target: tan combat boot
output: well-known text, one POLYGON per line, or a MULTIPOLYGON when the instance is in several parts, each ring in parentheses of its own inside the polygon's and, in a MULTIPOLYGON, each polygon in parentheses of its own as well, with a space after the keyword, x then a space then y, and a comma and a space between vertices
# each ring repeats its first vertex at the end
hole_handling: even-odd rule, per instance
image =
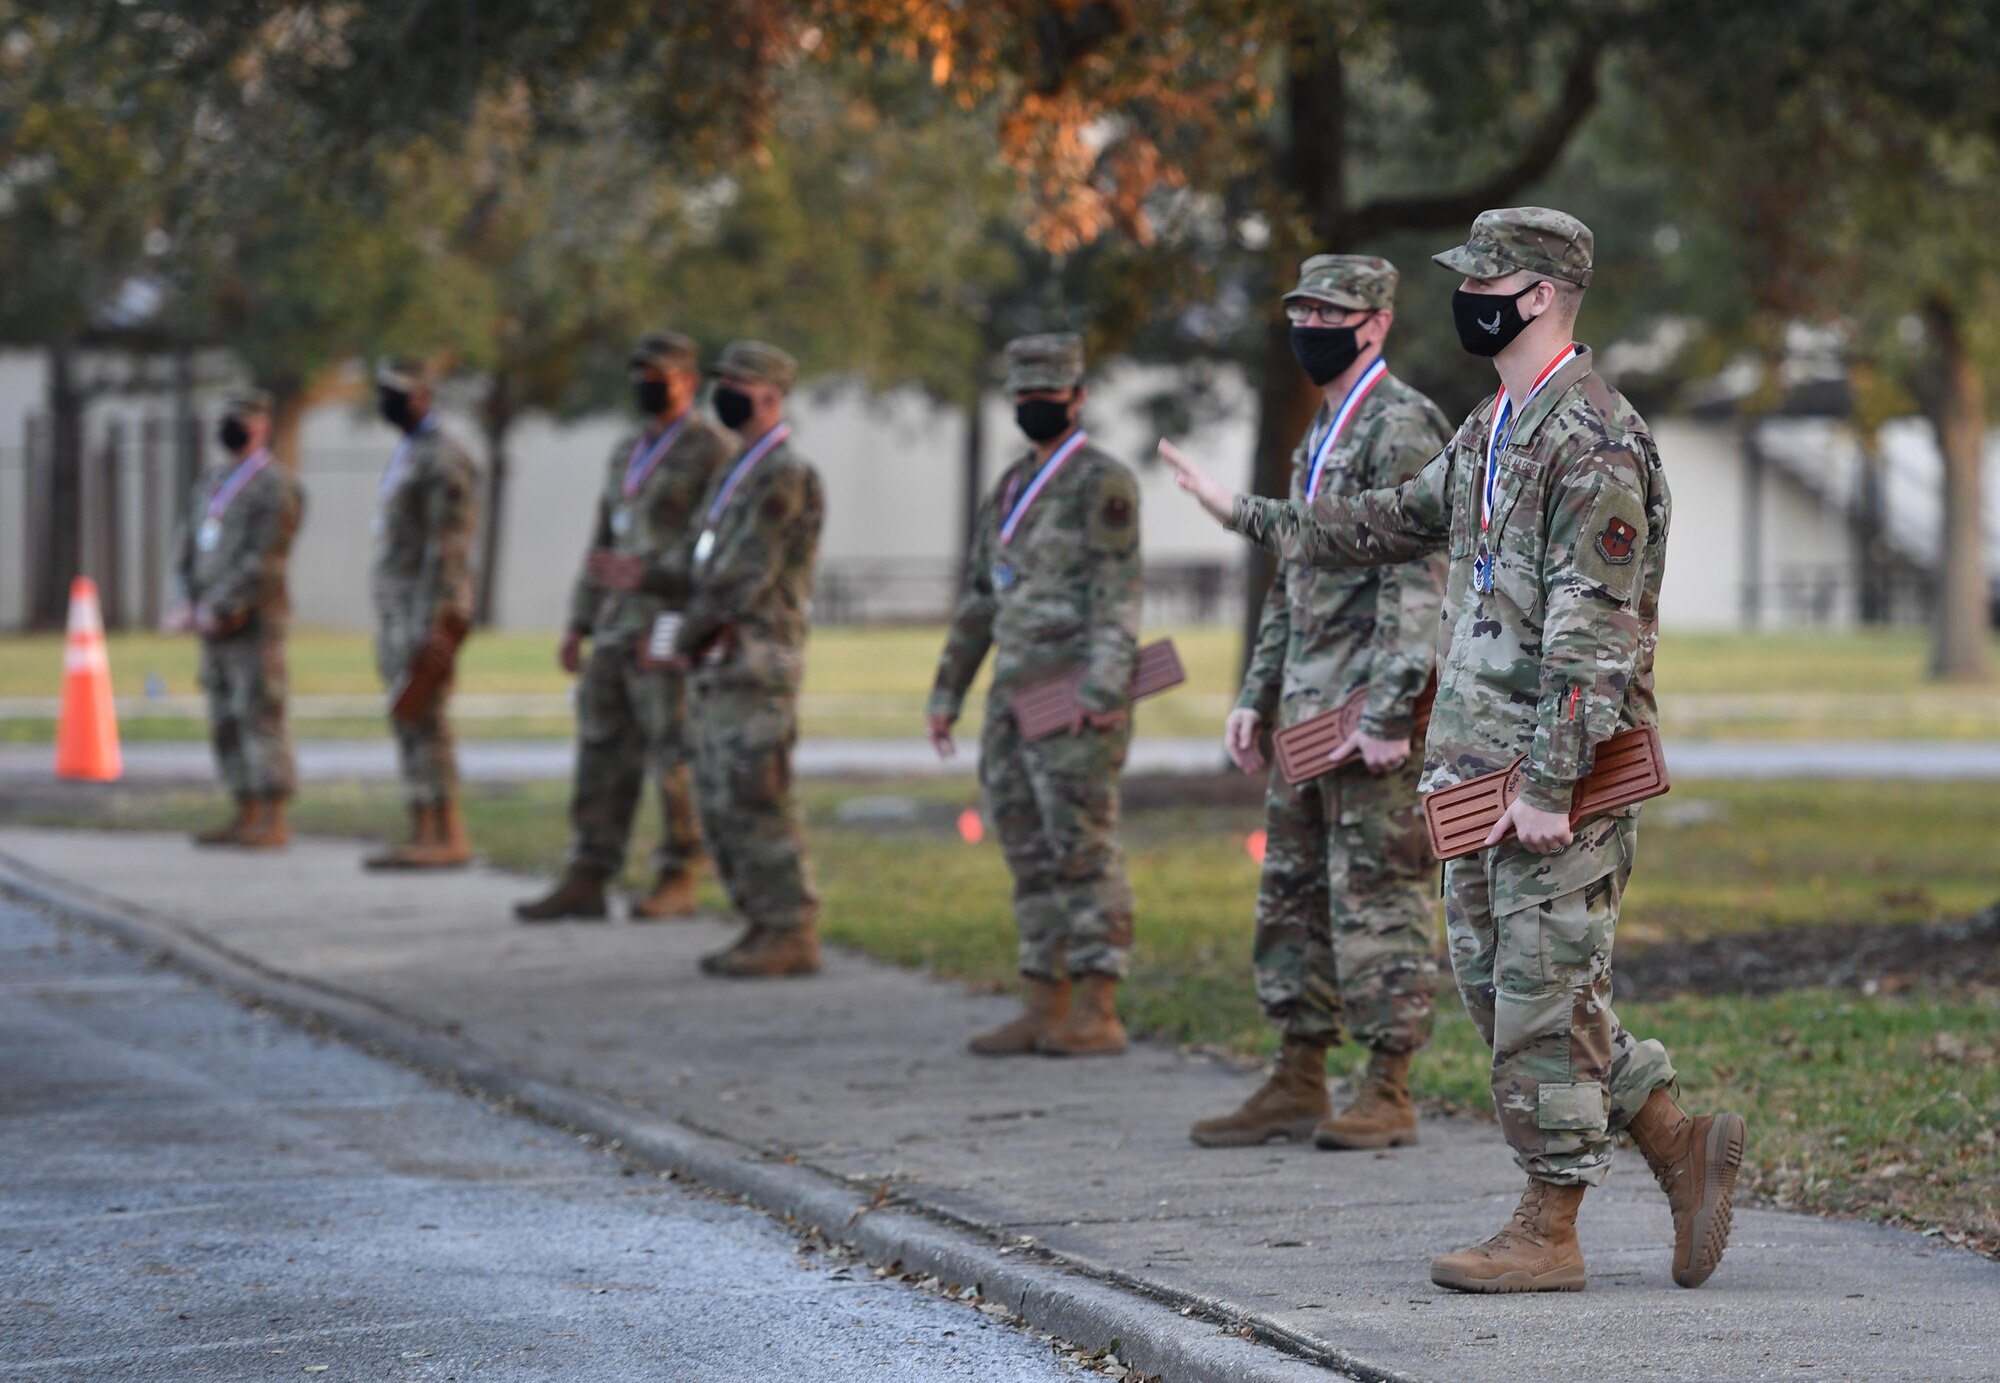
POLYGON ((1675 1232, 1672 1277, 1680 1287, 1694 1288, 1706 1281, 1720 1263, 1731 1230, 1733 1190, 1745 1148, 1746 1122, 1734 1112, 1691 1117, 1683 1112, 1664 1088, 1655 1089, 1627 1127, 1669 1200, 1675 1232))
POLYGON ((1071 984, 1067 978, 1053 979, 1027 976, 1022 1011, 1016 1018, 995 1028, 973 1035, 968 1042, 969 1051, 982 1056, 1026 1055, 1035 1052, 1038 1038, 1053 1031, 1068 1019, 1071 1000, 1071 984))
POLYGON ((409 811, 409 839, 401 844, 392 844, 363 859, 363 868, 371 871, 396 870, 408 867, 408 855, 426 836, 430 828, 430 809, 420 806, 410 806, 409 811))
POLYGON ((229 821, 194 834, 192 838, 196 846, 213 847, 237 844, 254 819, 255 799, 248 797, 238 797, 234 817, 229 821))
POLYGON ((662 875, 651 892, 643 898, 634 900, 631 910, 631 920, 638 922, 688 917, 697 913, 697 905, 693 870, 684 870, 672 876, 662 875))
POLYGON ((1325 1079, 1326 1043, 1320 1039, 1286 1036, 1269 1078, 1234 1113, 1197 1122, 1189 1129, 1192 1141, 1202 1147, 1231 1147, 1260 1145, 1275 1137, 1302 1142, 1312 1135, 1314 1128, 1332 1112, 1325 1079))
POLYGON ((281 795, 271 795, 254 801, 251 821, 238 836, 237 845, 253 849, 281 849, 288 845, 290 836, 287 814, 287 799, 281 795))
POLYGON ((568 919, 603 920, 608 914, 605 892, 606 875, 573 862, 553 890, 539 898, 515 905, 514 914, 519 921, 531 923, 551 922, 568 919))
POLYGON ((403 867, 414 869, 438 869, 462 867, 470 862, 472 853, 457 800, 454 796, 429 809, 429 829, 406 853, 403 867))
POLYGON ((1575 1232, 1575 1218, 1586 1188, 1582 1185, 1560 1185, 1531 1178, 1513 1217, 1496 1235, 1479 1245, 1435 1258, 1431 1266, 1432 1281, 1439 1286, 1463 1292, 1502 1293, 1584 1290, 1585 1266, 1575 1232))
POLYGON ((1346 1108, 1326 1119, 1314 1131, 1314 1144, 1321 1149, 1372 1149, 1412 1145, 1418 1142, 1416 1114, 1407 1084, 1411 1054, 1372 1049, 1368 1066, 1358 1083, 1355 1098, 1346 1108))
POLYGON ((701 958, 700 967, 705 973, 724 977, 760 979, 810 975, 818 972, 821 964, 818 938, 812 925, 792 928, 767 928, 753 924, 736 944, 724 951, 701 958))
POLYGON ((1115 1003, 1119 981, 1117 977, 1100 973, 1087 973, 1076 980, 1072 1006, 1067 1020, 1037 1039, 1036 1051, 1053 1056, 1121 1055, 1127 1048, 1127 1034, 1117 1015, 1115 1003))

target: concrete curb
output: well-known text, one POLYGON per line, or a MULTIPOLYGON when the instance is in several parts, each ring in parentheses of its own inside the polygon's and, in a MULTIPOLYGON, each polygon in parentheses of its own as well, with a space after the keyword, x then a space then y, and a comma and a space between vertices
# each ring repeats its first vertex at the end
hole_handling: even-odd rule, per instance
POLYGON ((130 948, 152 951, 197 978, 364 1048, 553 1122, 599 1136, 648 1166, 675 1172, 812 1227, 875 1263, 976 1287, 983 1297, 1009 1306, 1036 1328, 1091 1348, 1119 1341, 1118 1357, 1141 1372, 1179 1383, 1322 1383, 1331 1375, 1381 1383, 1414 1383, 1413 1376, 1334 1352, 1246 1318, 1224 1303, 1168 1293, 1110 1270, 1036 1251, 1001 1246, 979 1227, 953 1221, 918 1206, 874 1205, 872 1194, 807 1167, 770 1159, 740 1144, 590 1092, 532 1077, 454 1033, 347 990, 269 968, 175 919, 120 901, 0 851, 0 889, 108 935, 130 948))

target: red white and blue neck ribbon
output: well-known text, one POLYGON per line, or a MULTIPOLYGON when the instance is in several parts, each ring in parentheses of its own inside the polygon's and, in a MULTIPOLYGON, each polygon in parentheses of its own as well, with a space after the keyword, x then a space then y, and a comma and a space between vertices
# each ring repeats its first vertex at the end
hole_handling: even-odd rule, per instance
POLYGON ((1512 431, 1520 411, 1524 411, 1551 379, 1576 353, 1576 345, 1572 342, 1566 344, 1542 369, 1521 401, 1519 410, 1514 409, 1503 383, 1497 392, 1489 426, 1480 526, 1483 534, 1490 528, 1497 487, 1496 456, 1510 444, 1512 431))
POLYGON ((1305 497, 1309 503, 1316 495, 1327 461, 1350 420, 1375 386, 1386 373, 1386 361, 1378 356, 1350 389, 1337 410, 1325 434, 1315 449, 1305 497))
POLYGON ((428 412, 415 428, 400 441, 382 478, 378 488, 378 500, 386 500, 395 490, 408 463, 411 451, 416 440, 435 429, 435 415, 428 412))
POLYGON ((648 450, 643 434, 634 444, 622 482, 622 497, 628 501, 633 499, 646 479, 683 429, 690 411, 684 412, 660 434, 648 450))
POLYGON ((260 447, 256 452, 242 461, 212 493, 206 509, 206 518, 217 519, 221 518, 244 487, 271 462, 272 456, 268 449, 260 447))
POLYGON ((1006 516, 999 533, 999 542, 1004 546, 1010 544, 1017 528, 1031 505, 1065 462, 1087 441, 1087 433, 1079 428, 1051 455, 1006 516))
POLYGON ((765 434, 748 448, 732 469, 708 511, 704 526, 712 530, 737 489, 750 472, 768 453, 791 435, 790 424, 780 423, 765 434))

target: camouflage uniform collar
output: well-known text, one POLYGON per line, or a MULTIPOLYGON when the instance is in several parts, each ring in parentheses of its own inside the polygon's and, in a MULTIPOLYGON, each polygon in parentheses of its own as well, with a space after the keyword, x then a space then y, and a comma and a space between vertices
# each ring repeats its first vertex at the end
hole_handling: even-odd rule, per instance
POLYGON ((1512 431, 1511 446, 1527 449, 1542 423, 1554 413, 1566 395, 1592 372, 1593 353, 1590 348, 1578 343, 1575 354, 1551 376, 1546 386, 1521 411, 1512 431))

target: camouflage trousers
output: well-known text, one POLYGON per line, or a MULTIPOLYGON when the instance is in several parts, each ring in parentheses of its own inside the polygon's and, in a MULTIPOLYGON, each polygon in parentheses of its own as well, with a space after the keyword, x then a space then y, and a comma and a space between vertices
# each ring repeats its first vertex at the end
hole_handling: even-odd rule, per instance
POLYGON ((1415 755, 1401 770, 1377 778, 1356 764, 1293 788, 1273 766, 1265 806, 1266 845, 1258 897, 1253 958, 1258 996, 1266 1014, 1286 1035, 1340 1042, 1344 1030, 1368 1047, 1393 1052, 1411 1052, 1427 1044, 1433 1024, 1433 996, 1437 981, 1435 876, 1417 791, 1422 766, 1415 755))
MULTIPOLYGON (((455 685, 455 669, 440 685, 432 704, 415 721, 388 718, 398 753, 398 763, 406 803, 411 809, 438 806, 457 796, 458 786, 454 739, 446 711, 455 685)), ((394 686, 407 668, 428 630, 378 622, 375 644, 377 668, 386 689, 394 686)))
POLYGON ((1134 925, 1133 900, 1118 839, 1119 781, 1130 737, 1130 726, 1114 731, 1085 730, 1031 742, 1023 740, 1004 697, 997 692, 989 702, 983 730, 979 771, 986 815, 993 824, 1014 881, 1013 902, 1018 934, 1018 970, 1025 976, 1044 979, 1098 973, 1122 977, 1127 970, 1134 925))
POLYGON ((734 907, 750 922, 775 931, 813 926, 819 913, 819 898, 809 874, 801 819, 792 799, 791 755, 796 739, 796 693, 743 684, 697 670, 693 678, 694 796, 707 848, 734 907))
POLYGON ((578 749, 570 811, 572 838, 566 862, 611 877, 621 873, 643 784, 649 775, 656 783, 663 816, 663 834, 652 860, 658 878, 684 875, 699 855, 702 846, 692 798, 686 732, 687 690, 680 674, 640 669, 630 641, 595 643, 577 685, 578 749))
POLYGON ((219 776, 224 786, 238 798, 291 796, 295 790, 294 760, 286 723, 287 673, 284 632, 265 630, 254 625, 239 634, 201 641, 199 680, 206 693, 211 739, 219 776))
POLYGON ((1612 1132, 1627 1125, 1653 1090, 1671 1083, 1675 1073, 1665 1048, 1656 1040, 1634 1040, 1611 1009, 1613 941, 1619 908, 1633 865, 1637 819, 1605 817, 1581 825, 1572 844, 1552 856, 1535 856, 1514 842, 1448 862, 1445 875, 1447 930, 1454 971, 1467 1011, 1493 1051, 1491 1086, 1500 1125, 1519 1162, 1532 1176, 1550 1182, 1596 1185, 1608 1174, 1612 1132))

